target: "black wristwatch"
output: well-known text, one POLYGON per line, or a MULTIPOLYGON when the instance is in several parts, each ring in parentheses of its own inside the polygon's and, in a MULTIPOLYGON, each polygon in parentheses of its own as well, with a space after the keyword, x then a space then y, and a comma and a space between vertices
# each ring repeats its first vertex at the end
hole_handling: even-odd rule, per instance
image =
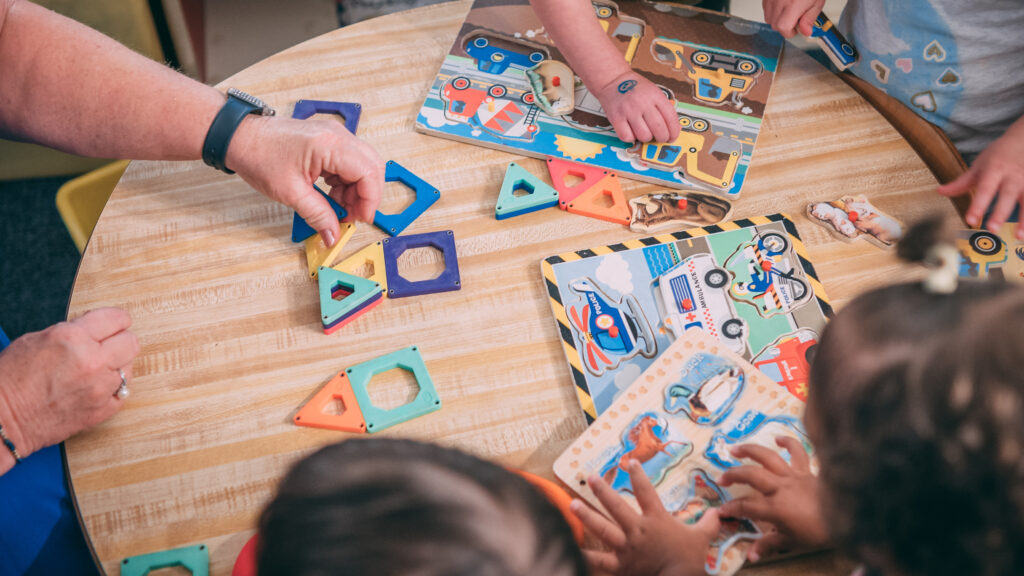
POLYGON ((257 114, 268 116, 274 116, 276 112, 260 99, 239 90, 232 88, 227 91, 227 100, 214 119, 206 136, 203 147, 203 161, 208 165, 229 174, 235 173, 226 167, 225 160, 229 144, 238 126, 248 114, 257 114))

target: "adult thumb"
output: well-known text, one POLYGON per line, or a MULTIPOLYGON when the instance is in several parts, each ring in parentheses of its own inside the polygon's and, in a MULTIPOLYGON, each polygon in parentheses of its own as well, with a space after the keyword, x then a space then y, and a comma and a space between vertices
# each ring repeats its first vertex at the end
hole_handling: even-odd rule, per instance
POLYGON ((340 235, 340 227, 338 215, 328 201, 326 197, 313 188, 307 188, 299 193, 293 207, 309 226, 320 233, 322 239, 327 246, 333 246, 340 235))

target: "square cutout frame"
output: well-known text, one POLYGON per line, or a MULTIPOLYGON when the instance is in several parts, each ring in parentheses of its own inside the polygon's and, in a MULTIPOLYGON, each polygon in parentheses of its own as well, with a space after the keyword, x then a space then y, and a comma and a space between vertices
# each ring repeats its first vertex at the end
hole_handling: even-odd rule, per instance
POLYGON ((385 265, 387 278, 387 294, 389 298, 398 298, 450 291, 461 290, 461 282, 453 231, 442 231, 383 239, 385 265), (403 278, 398 271, 398 258, 407 250, 424 247, 432 247, 440 251, 444 257, 445 269, 438 277, 429 280, 411 281, 403 278))

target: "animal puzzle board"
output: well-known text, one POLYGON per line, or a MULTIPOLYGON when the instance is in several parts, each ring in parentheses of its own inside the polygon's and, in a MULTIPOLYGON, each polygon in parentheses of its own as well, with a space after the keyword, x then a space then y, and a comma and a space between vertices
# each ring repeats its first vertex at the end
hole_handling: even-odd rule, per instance
POLYGON ((753 361, 759 368, 802 397, 805 393, 809 360, 831 307, 794 225, 783 213, 740 220, 549 257, 542 262, 542 271, 580 404, 589 421, 596 419, 674 340, 690 327, 702 327, 737 354, 753 361))
POLYGON ((634 70, 657 85, 674 101, 682 131, 677 139, 669 143, 627 144, 617 139, 596 97, 575 77, 573 112, 560 116, 543 112, 525 71, 549 60, 569 64, 549 37, 526 0, 475 0, 417 116, 417 131, 539 158, 556 157, 596 165, 628 177, 677 188, 701 188, 729 197, 737 197, 746 176, 783 44, 782 37, 763 24, 724 15, 641 0, 593 0, 596 17, 634 70))
MULTIPOLYGON (((554 462, 556 476, 596 507, 601 508, 586 479, 592 475, 600 476, 635 508, 639 508, 632 494, 632 480, 625 464, 637 460, 655 487, 667 510, 684 523, 696 523, 708 509, 751 492, 749 487, 737 485, 727 490, 717 484, 723 471, 742 464, 729 453, 732 446, 750 442, 778 450, 774 440, 781 435, 798 439, 808 453, 813 452, 801 422, 805 401, 760 372, 717 339, 699 328, 690 328, 677 340, 554 462)), ((742 566, 751 541, 761 535, 761 529, 748 519, 724 519, 718 536, 709 547, 705 568, 708 574, 731 575, 742 566)))

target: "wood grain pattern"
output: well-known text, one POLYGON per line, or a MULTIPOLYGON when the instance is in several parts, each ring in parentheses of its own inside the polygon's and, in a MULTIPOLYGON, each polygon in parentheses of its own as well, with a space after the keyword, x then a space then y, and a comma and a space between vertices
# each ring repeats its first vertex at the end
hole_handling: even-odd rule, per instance
MULTIPOLYGON (((291 211, 264 198, 238 179, 193 163, 134 162, 116 189, 88 244, 71 299, 70 316, 101 306, 119 306, 131 312, 143 349, 135 363, 131 398, 117 416, 67 442, 68 468, 85 527, 105 571, 116 575, 121 558, 201 542, 210 546, 212 574, 229 574, 238 551, 253 532, 257 516, 291 462, 345 434, 297 427, 290 422, 296 411, 341 368, 405 346, 419 345, 445 406, 441 411, 384 432, 434 441, 552 478, 552 461, 584 428, 538 267, 542 257, 642 236, 623 227, 551 209, 499 222, 492 215, 507 163, 514 160, 535 174, 544 174, 543 162, 414 133, 414 119, 427 89, 470 4, 457 2, 387 16, 324 35, 269 58, 223 83, 262 96, 285 115, 299 98, 362 102, 361 137, 441 190, 442 198, 409 228, 409 233, 453 229, 456 237, 463 285, 462 291, 389 301, 339 332, 326 337, 319 326, 317 287, 308 277, 302 245, 290 243, 291 211)), ((734 218, 785 211, 795 219, 830 296, 839 305, 866 289, 914 274, 891 256, 863 242, 841 243, 801 216, 806 202, 866 193, 878 207, 907 221, 934 209, 953 215, 951 204, 933 193, 936 181, 900 136, 852 90, 800 51, 786 51, 742 199, 736 203, 734 218)), ((747 574, 840 574, 847 568, 831 554, 749 569, 747 574)), ((370 225, 360 225, 341 258, 384 236, 370 225)), ((657 191, 656 186, 624 180, 627 197, 657 191)))

